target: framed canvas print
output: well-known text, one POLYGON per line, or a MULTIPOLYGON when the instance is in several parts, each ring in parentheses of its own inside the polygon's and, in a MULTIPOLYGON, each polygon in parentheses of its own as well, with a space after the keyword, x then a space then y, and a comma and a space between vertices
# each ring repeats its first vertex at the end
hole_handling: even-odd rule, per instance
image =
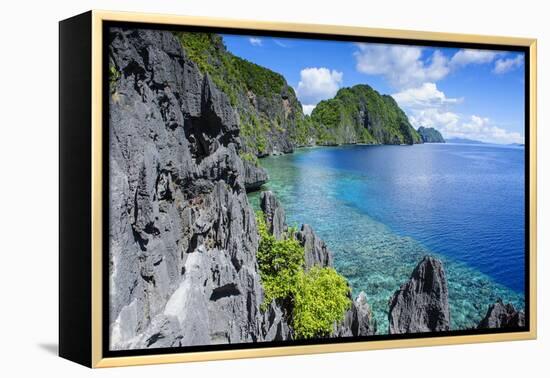
POLYGON ((93 11, 60 22, 60 356, 91 367, 98 367, 494 341, 533 339, 536 333, 536 40, 321 25, 307 25, 93 11))

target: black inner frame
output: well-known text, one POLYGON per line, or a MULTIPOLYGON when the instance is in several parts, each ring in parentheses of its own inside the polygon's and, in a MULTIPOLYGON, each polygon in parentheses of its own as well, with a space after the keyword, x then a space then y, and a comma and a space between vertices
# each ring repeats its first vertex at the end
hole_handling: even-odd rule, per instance
POLYGON ((515 332, 529 332, 530 328, 530 107, 530 60, 529 47, 492 44, 453 42, 446 42, 400 38, 372 37, 336 35, 329 34, 256 30, 232 28, 163 24, 113 21, 102 21, 102 44, 103 58, 102 65, 103 89, 102 106, 103 110, 102 129, 103 164, 102 168, 103 182, 102 225, 103 229, 102 251, 103 255, 102 278, 103 291, 102 296, 102 353, 103 357, 117 357, 181 353, 273 347, 347 343, 351 342, 391 340, 418 339, 451 336, 497 334, 515 332), (138 349, 114 351, 109 349, 109 214, 110 201, 109 180, 109 100, 108 61, 109 31, 110 27, 195 32, 308 39, 354 42, 363 42, 420 46, 460 48, 523 52, 525 72, 524 115, 525 193, 525 276, 524 280, 525 316, 525 327, 492 329, 477 329, 390 335, 379 335, 356 337, 346 337, 283 341, 259 342, 163 348, 138 349))

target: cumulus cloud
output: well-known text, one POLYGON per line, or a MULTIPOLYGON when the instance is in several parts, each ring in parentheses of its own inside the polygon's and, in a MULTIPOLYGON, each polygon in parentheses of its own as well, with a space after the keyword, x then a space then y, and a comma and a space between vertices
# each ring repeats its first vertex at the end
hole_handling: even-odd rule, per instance
POLYGON ((313 67, 302 69, 300 75, 300 81, 296 89, 296 92, 299 99, 303 104, 310 104, 306 106, 315 106, 319 101, 333 97, 341 86, 343 78, 343 73, 335 70, 331 70, 323 67, 319 68, 313 67))
POLYGON ((454 54, 449 63, 450 67, 455 68, 462 67, 471 64, 487 64, 492 62, 500 53, 495 51, 482 50, 472 49, 462 49, 454 54))
POLYGON ((307 115, 311 115, 311 114, 313 110, 316 106, 317 105, 310 105, 302 104, 303 112, 303 113, 307 115))
POLYGON ((433 108, 425 108, 427 109, 414 110, 409 117, 411 124, 416 128, 421 126, 428 127, 434 127, 441 131, 453 129, 458 126, 460 120, 460 116, 454 112, 433 108))
MULTIPOLYGON (((356 68, 359 72, 371 75, 383 75, 393 87, 399 89, 404 89, 418 87, 427 82, 436 82, 446 77, 451 72, 471 64, 489 64, 504 53, 497 51, 462 49, 456 52, 452 57, 448 57, 439 50, 435 50, 431 55, 425 53, 426 49, 418 46, 389 45, 384 44, 358 43, 354 55, 356 62, 356 68)), ((514 65, 507 62, 506 65, 514 65)))
POLYGON ((493 72, 497 74, 503 74, 513 70, 522 66, 524 62, 524 58, 523 54, 519 54, 514 58, 499 59, 495 62, 495 66, 493 72))
POLYGON ((468 117, 464 117, 456 113, 435 108, 429 108, 415 111, 409 118, 413 126, 417 128, 421 126, 437 128, 445 138, 464 138, 486 142, 507 144, 512 143, 524 143, 524 138, 520 133, 508 131, 492 122, 489 118, 476 115, 471 115, 468 117))
POLYGON ((412 108, 431 107, 436 107, 458 103, 462 101, 462 99, 456 98, 448 98, 444 92, 440 91, 435 83, 427 82, 418 87, 405 89, 391 96, 397 101, 400 106, 412 108))
POLYGON ((254 37, 250 37, 249 40, 250 44, 254 46, 262 46, 263 44, 262 39, 260 38, 254 37))
POLYGON ((358 50, 353 53, 356 60, 356 69, 360 72, 372 75, 382 75, 389 81, 391 85, 397 88, 405 88, 417 86, 427 81, 436 81, 442 79, 449 73, 448 60, 440 51, 436 50, 428 60, 422 60, 422 47, 381 44, 357 43, 358 50))

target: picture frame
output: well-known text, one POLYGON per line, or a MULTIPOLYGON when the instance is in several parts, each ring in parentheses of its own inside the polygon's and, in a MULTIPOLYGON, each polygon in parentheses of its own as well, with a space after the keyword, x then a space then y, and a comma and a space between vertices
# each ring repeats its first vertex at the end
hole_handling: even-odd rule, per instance
POLYGON ((537 168, 536 124, 537 120, 537 43, 535 39, 368 28, 364 27, 266 22, 169 15, 100 11, 94 10, 60 22, 59 83, 60 216, 59 247, 59 355, 90 368, 275 356, 426 346, 535 339, 537 334, 536 248, 537 218, 537 168), (109 313, 111 292, 109 288, 111 276, 110 255, 112 232, 109 228, 110 188, 109 152, 111 147, 109 136, 110 120, 111 78, 121 73, 111 72, 108 48, 112 41, 108 30, 117 27, 159 31, 222 33, 247 36, 376 43, 393 45, 447 47, 520 52, 524 54, 524 99, 525 249, 524 303, 525 325, 519 328, 444 330, 439 332, 388 334, 355 337, 320 337, 259 342, 197 344, 189 346, 155 348, 151 350, 126 348, 114 350, 108 340, 113 337, 113 320, 109 313))

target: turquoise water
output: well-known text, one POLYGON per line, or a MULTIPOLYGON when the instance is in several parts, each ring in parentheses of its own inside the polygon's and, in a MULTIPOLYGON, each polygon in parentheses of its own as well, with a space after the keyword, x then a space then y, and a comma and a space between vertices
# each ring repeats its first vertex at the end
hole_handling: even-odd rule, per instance
MULTIPOLYGON (((261 164, 269 171, 270 181, 264 188, 274 191, 283 205, 290 225, 311 224, 316 232, 328 245, 334 256, 335 268, 348 279, 355 295, 361 290, 366 292, 381 333, 387 332, 388 299, 410 275, 414 267, 425 254, 432 254, 443 260, 448 279, 452 329, 467 329, 475 326, 484 315, 489 304, 500 298, 524 309, 524 202, 523 149, 491 146, 437 145, 426 144, 415 146, 354 146, 302 149, 292 154, 261 159, 261 164)), ((258 207, 259 192, 248 195, 254 207, 258 207)))

